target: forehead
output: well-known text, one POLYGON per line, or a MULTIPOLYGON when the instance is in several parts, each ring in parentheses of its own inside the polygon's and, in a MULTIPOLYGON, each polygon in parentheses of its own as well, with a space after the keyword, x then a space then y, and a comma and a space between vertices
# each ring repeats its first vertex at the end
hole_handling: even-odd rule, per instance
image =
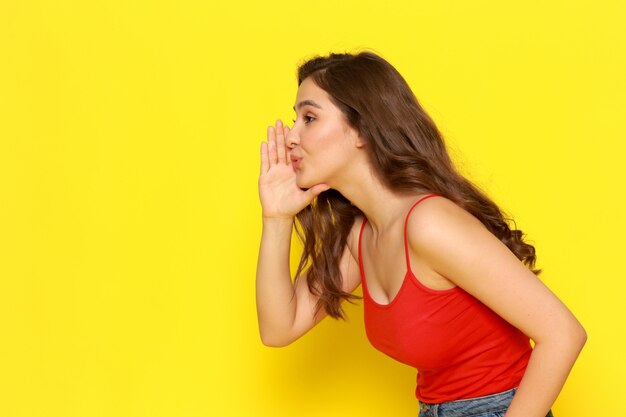
POLYGON ((312 100, 324 107, 324 103, 329 103, 330 99, 327 92, 315 84, 311 77, 308 77, 304 80, 303 80, 298 89, 296 99, 296 111, 299 103, 305 100, 312 100))

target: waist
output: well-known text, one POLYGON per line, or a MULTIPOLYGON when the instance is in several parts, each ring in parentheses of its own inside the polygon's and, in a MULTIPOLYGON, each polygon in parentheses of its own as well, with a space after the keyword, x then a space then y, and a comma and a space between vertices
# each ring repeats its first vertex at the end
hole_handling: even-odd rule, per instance
POLYGON ((513 388, 505 391, 489 395, 478 397, 432 404, 419 401, 419 417, 463 417, 480 415, 490 413, 500 412, 504 413, 508 408, 516 392, 517 388, 513 388))

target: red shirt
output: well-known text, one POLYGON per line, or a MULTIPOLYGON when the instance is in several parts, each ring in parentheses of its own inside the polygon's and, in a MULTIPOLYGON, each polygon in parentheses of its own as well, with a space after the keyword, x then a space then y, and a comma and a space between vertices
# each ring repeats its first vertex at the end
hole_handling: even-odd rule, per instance
POLYGON ((407 270, 403 283, 396 297, 388 304, 379 304, 371 298, 367 288, 361 250, 361 237, 366 221, 365 217, 360 230, 358 251, 364 297, 364 320, 367 337, 374 347, 389 356, 418 370, 415 395, 421 401, 427 403, 437 403, 487 395, 517 387, 524 373, 532 350, 529 338, 474 297, 459 287, 446 290, 433 290, 423 285, 411 271, 406 230, 408 217, 413 208, 421 201, 437 195, 430 194, 417 201, 408 212, 404 226, 404 241, 407 270))

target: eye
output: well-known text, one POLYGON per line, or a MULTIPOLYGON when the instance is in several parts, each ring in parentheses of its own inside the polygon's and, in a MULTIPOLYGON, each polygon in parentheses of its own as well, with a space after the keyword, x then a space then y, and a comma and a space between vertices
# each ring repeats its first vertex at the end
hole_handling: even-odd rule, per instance
MULTIPOLYGON (((303 119, 305 124, 307 124, 315 120, 315 117, 309 116, 310 115, 306 115, 301 118, 303 119)), ((292 120, 294 124, 296 123, 296 119, 292 119, 292 120)))

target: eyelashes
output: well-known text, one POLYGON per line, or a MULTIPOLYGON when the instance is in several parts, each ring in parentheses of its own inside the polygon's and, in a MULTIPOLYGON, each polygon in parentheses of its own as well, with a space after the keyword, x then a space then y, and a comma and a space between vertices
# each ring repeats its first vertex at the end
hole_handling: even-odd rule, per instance
MULTIPOLYGON (((303 116, 304 121, 305 119, 305 124, 307 124, 314 120, 315 120, 315 118, 310 116, 303 116)), ((295 125, 296 121, 295 118, 294 120, 293 118, 292 120, 295 125)))

